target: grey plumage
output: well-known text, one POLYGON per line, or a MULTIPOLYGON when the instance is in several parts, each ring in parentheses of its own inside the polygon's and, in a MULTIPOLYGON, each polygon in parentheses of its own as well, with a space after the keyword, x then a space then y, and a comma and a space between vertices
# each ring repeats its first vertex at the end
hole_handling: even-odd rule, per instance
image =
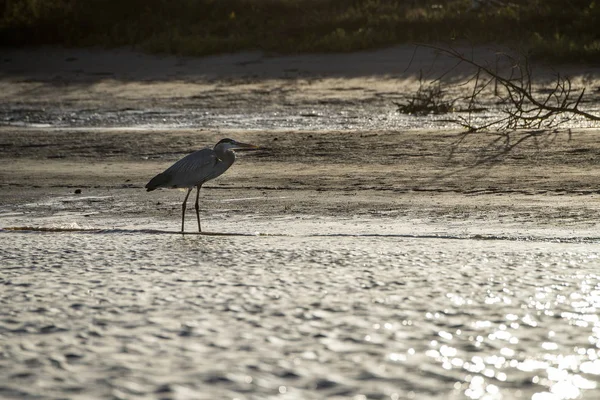
POLYGON ((201 184, 220 175, 226 171, 230 165, 228 165, 218 158, 214 150, 209 148, 204 148, 188 155, 178 161, 166 170, 152 178, 146 186, 147 191, 151 191, 159 188, 187 188, 201 184))
POLYGON ((182 204, 182 233, 184 230, 184 223, 187 198, 195 186, 197 189, 195 206, 198 223, 199 232, 201 232, 201 227, 199 213, 199 205, 198 200, 201 187, 204 183, 221 175, 235 162, 235 154, 233 150, 240 149, 259 149, 255 145, 237 142, 231 139, 223 139, 215 145, 213 149, 207 148, 202 149, 188 155, 177 162, 163 172, 158 174, 150 180, 146 186, 147 191, 152 191, 158 188, 189 188, 182 204))

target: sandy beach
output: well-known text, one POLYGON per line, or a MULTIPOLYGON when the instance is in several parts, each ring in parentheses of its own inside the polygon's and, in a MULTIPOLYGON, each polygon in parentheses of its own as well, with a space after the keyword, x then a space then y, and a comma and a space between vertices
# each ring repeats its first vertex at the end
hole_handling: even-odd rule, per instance
MULTIPOLYGON (((147 194, 142 189, 148 179, 184 155, 226 137, 256 143, 266 150, 244 156, 223 178, 205 185, 205 196, 267 197, 270 201, 240 205, 249 212, 263 214, 288 212, 327 216, 365 214, 377 215, 393 210, 401 215, 437 218, 470 215, 504 215, 503 222, 515 218, 558 226, 579 222, 586 227, 598 220, 598 128, 580 123, 553 131, 466 135, 459 129, 430 119, 398 115, 392 102, 406 99, 418 86, 417 73, 427 67, 432 76, 448 67, 452 61, 431 51, 407 46, 387 50, 343 55, 267 57, 256 52, 199 59, 151 56, 124 50, 117 51, 48 49, 6 51, 2 66, 1 97, 5 123, 0 129, 2 203, 6 209, 56 193, 67 195, 79 187, 83 194, 111 189, 139 204, 139 215, 168 216, 154 205, 158 199, 175 201, 182 196, 169 191, 147 194)), ((594 87, 599 71, 590 67, 566 67, 574 82, 594 87)), ((490 49, 480 48, 473 54, 480 59, 494 57, 490 49)), ((467 73, 467 68, 457 68, 454 74, 467 73)), ((592 111, 596 94, 590 93, 592 111)))

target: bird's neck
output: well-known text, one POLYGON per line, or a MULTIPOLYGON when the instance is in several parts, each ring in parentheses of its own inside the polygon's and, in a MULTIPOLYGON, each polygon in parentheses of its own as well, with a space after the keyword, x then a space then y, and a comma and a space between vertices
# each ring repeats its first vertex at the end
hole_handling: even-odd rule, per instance
POLYGON ((222 151, 218 151, 217 149, 216 153, 218 158, 221 162, 222 163, 228 167, 232 165, 234 162, 236 157, 234 152, 230 150, 222 151))

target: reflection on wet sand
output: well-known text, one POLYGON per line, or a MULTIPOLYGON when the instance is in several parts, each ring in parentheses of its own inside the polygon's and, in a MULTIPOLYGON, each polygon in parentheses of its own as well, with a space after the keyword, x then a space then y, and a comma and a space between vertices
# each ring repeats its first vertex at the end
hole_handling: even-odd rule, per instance
POLYGON ((105 229, 83 228, 75 227, 45 227, 23 226, 10 226, 8 227, 0 228, 0 231, 15 232, 48 232, 52 233, 71 232, 98 234, 148 234, 152 235, 159 234, 165 234, 170 235, 174 234, 185 235, 224 236, 284 236, 282 235, 275 235, 256 233, 257 234, 243 233, 221 232, 188 232, 148 229, 123 229, 119 228, 105 229))
POLYGON ((252 233, 216 232, 205 231, 201 232, 187 232, 152 229, 98 228, 26 226, 8 226, 0 228, 0 232, 43 233, 73 233, 96 234, 142 234, 157 235, 161 234, 170 235, 215 236, 259 237, 264 236, 271 237, 338 238, 379 238, 418 239, 434 239, 480 241, 503 241, 565 243, 586 243, 591 244, 600 243, 600 237, 583 236, 579 237, 560 237, 509 235, 493 234, 470 234, 426 233, 422 234, 396 233, 310 233, 306 232, 295 234, 256 232, 252 233))

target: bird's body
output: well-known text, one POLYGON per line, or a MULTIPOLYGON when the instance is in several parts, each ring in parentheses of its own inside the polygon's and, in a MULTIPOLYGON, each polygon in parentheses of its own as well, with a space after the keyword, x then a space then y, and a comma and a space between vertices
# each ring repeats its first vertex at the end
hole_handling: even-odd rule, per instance
POLYGON ((202 149, 190 154, 178 161, 170 167, 150 180, 146 186, 147 191, 151 191, 159 188, 187 188, 188 190, 182 205, 182 233, 184 230, 184 224, 186 204, 189 195, 195 186, 197 189, 196 201, 195 205, 199 230, 201 233, 198 198, 201 187, 205 182, 216 178, 224 173, 235 161, 235 154, 233 150, 240 149, 258 149, 253 145, 237 142, 231 139, 223 139, 215 145, 213 149, 207 148, 202 149))
POLYGON ((226 171, 233 163, 235 159, 234 153, 230 152, 231 156, 225 154, 230 160, 224 160, 219 158, 214 150, 209 148, 205 148, 190 154, 178 161, 166 170, 152 178, 146 186, 147 191, 151 191, 159 188, 188 188, 200 185, 209 180, 216 178, 226 171))

